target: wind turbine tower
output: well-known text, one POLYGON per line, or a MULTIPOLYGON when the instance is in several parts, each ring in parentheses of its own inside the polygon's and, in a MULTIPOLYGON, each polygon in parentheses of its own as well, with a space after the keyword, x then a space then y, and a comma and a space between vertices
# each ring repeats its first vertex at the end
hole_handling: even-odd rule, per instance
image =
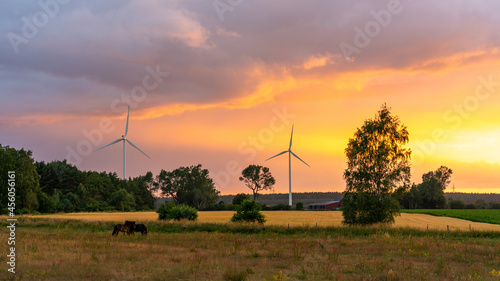
POLYGON ((292 196, 291 177, 291 157, 292 155, 298 159, 302 162, 309 167, 310 167, 308 164, 291 151, 293 135, 293 126, 292 124, 292 129, 290 141, 289 149, 278 154, 265 160, 266 161, 286 153, 288 152, 289 156, 289 205, 292 206, 292 196))
POLYGON ((148 155, 141 150, 129 140, 126 138, 128 131, 129 116, 130 106, 128 108, 127 119, 126 123, 125 134, 120 138, 104 146, 97 149, 98 150, 102 149, 108 146, 112 145, 121 141, 123 141, 123 177, 124 181, 126 179, 125 175, 126 159, 126 155, 125 144, 126 142, 130 144, 131 146, 135 148, 143 154, 150 159, 151 159, 148 155))

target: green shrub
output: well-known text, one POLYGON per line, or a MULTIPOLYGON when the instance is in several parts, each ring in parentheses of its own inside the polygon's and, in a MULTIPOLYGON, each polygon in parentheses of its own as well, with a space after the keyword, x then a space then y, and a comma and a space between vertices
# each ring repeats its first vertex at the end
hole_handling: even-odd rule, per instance
POLYGON ((380 199, 376 193, 367 193, 360 191, 347 194, 343 198, 343 204, 341 208, 343 217, 342 224, 353 225, 370 225, 378 223, 394 223, 395 221, 394 216, 399 215, 400 209, 399 201, 390 196, 385 196, 380 199))
POLYGON ((477 199, 479 200, 476 200, 475 204, 477 209, 486 209, 487 205, 485 201, 481 199, 477 199))
POLYGON ((197 209, 184 204, 178 205, 172 202, 168 202, 160 206, 160 207, 157 211, 160 220, 179 220, 183 219, 192 220, 196 220, 198 216, 197 209))
POLYGON ((263 223, 267 220, 265 220, 265 216, 260 212, 261 208, 255 201, 245 200, 239 205, 235 205, 236 212, 233 216, 231 220, 233 222, 256 222, 263 223))
POLYGON ((135 209, 136 204, 134 196, 126 190, 122 188, 112 194, 110 199, 109 202, 110 205, 115 207, 117 211, 118 210, 123 212, 124 211, 134 211, 135 209))
POLYGON ((27 208, 23 208, 19 210, 17 214, 22 215, 29 214, 32 212, 27 208))
POLYGON ((291 210, 291 206, 287 204, 277 204, 279 205, 272 206, 271 209, 272 210, 291 210))
POLYGON ((304 204, 301 202, 297 202, 296 205, 296 210, 304 210, 304 204))
POLYGON ((232 201, 233 206, 234 205, 238 205, 240 204, 245 200, 250 200, 250 199, 249 195, 242 193, 238 193, 240 194, 235 195, 232 201))
POLYGON ((491 209, 500 209, 500 202, 491 202, 488 204, 488 208, 491 209))
POLYGON ((236 269, 230 268, 224 272, 223 276, 223 280, 228 281, 243 281, 247 279, 248 274, 246 270, 237 271, 236 269))
POLYGON ((458 200, 451 200, 450 204, 449 202, 450 209, 464 209, 466 208, 466 204, 464 200, 460 200, 456 199, 458 200))

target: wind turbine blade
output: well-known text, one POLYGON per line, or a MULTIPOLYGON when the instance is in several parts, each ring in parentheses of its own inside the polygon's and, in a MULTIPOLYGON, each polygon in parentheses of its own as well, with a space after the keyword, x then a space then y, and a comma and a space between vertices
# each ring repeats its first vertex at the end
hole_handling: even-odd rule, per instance
POLYGON ((292 145, 293 131, 294 124, 293 126, 292 124, 292 128, 290 141, 289 150, 291 149, 292 145))
POLYGON ((305 164, 309 167, 311 167, 309 165, 297 156, 297 155, 290 151, 293 156, 294 156, 305 164))
POLYGON ((106 147, 114 144, 120 141, 122 141, 122 138, 121 138, 119 139, 118 139, 104 146, 97 149, 98 150, 102 149, 106 147))
POLYGON ((128 106, 128 111, 127 116, 126 127, 124 137, 126 137, 128 132, 129 115, 130 107, 131 106, 128 106))
POLYGON ((267 161, 278 156, 288 152, 289 151, 284 151, 276 155, 265 160, 266 161, 267 161))
POLYGON ((151 159, 150 157, 141 150, 135 145, 130 141, 127 139, 126 140, 127 142, 142 153, 147 157, 150 159, 151 159))

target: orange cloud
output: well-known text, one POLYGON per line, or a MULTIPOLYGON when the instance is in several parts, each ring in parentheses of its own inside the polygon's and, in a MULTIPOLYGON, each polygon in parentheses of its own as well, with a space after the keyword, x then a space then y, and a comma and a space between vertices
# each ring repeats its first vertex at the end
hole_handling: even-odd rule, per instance
POLYGON ((334 56, 328 53, 325 55, 315 55, 308 58, 303 64, 303 68, 307 70, 318 67, 324 66, 328 64, 332 64, 334 63, 334 59, 342 56, 338 55, 334 56))

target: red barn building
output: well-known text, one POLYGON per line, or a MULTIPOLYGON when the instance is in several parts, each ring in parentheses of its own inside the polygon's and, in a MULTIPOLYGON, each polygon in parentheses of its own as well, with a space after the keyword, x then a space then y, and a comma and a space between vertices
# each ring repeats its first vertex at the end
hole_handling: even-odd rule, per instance
POLYGON ((332 201, 329 201, 317 203, 310 204, 308 205, 308 209, 314 210, 315 209, 323 209, 328 210, 335 209, 339 210, 342 205, 342 200, 336 200, 332 201))

